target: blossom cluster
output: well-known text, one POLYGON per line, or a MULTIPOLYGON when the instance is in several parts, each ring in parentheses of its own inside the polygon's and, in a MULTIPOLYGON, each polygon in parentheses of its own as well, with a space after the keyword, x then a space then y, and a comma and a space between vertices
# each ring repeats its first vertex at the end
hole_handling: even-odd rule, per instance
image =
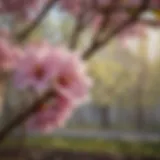
MULTIPOLYGON (((64 47, 60 46, 55 47, 45 42, 28 44, 22 47, 12 42, 9 34, 3 31, 4 32, 0 32, 0 73, 7 72, 11 73, 13 84, 18 90, 30 90, 35 92, 39 95, 44 94, 48 90, 52 90, 54 94, 50 100, 39 106, 39 110, 30 117, 26 124, 28 129, 47 131, 51 131, 59 126, 63 125, 76 106, 88 97, 88 93, 91 86, 91 82, 89 77, 86 72, 86 67, 79 54, 74 54, 69 50, 64 47)), ((105 18, 106 14, 102 13, 105 7, 109 6, 113 0, 58 0, 61 8, 72 14, 75 18, 79 17, 80 13, 84 12, 85 18, 91 17, 91 24, 95 30, 99 29, 103 19, 105 18)), ((42 9, 49 0, 0 0, 0 15, 5 14, 14 15, 21 18, 30 18, 42 9)), ((144 36, 144 26, 139 25, 134 26, 119 35, 121 41, 123 37, 123 43, 126 42, 126 37, 133 36, 144 36)), ((115 12, 107 23, 111 26, 117 26, 128 18, 128 12, 120 10, 119 12, 115 12)), ((119 1, 119 3, 114 3, 123 6, 128 5, 136 7, 140 5, 142 1, 140 0, 130 0, 126 1, 119 1)), ((150 0, 150 6, 155 7, 155 6, 160 7, 160 0, 150 0)))
POLYGON ((4 29, 1 29, 0 32, 0 70, 1 74, 3 72, 10 72, 14 69, 17 64, 18 60, 22 55, 22 50, 18 45, 14 44, 11 42, 11 38, 9 33, 8 30, 4 29))
MULTIPOLYGON (((5 72, 10 73, 9 77, 12 81, 14 86, 19 90, 27 91, 27 90, 36 92, 38 95, 42 95, 46 93, 46 91, 51 90, 53 91, 53 98, 46 102, 40 106, 38 111, 34 113, 32 117, 30 117, 26 124, 28 129, 37 130, 47 131, 51 131, 55 128, 61 126, 67 119, 74 109, 88 97, 89 88, 91 87, 90 79, 86 72, 86 66, 81 58, 81 55, 72 52, 64 47, 60 46, 55 47, 45 42, 25 44, 23 47, 16 43, 13 43, 12 38, 13 38, 8 31, 4 30, 0 32, 0 74, 5 72)), ((0 15, 6 14, 29 19, 32 12, 36 13, 43 7, 47 0, 0 0, 0 15)))
POLYGON ((31 17, 30 13, 34 11, 38 12, 44 5, 46 1, 47 0, 1 0, 0 3, 0 13, 3 14, 13 14, 17 16, 25 17, 26 18, 31 18, 31 17))
POLYGON ((0 38, 0 69, 6 70, 7 69, 12 72, 13 85, 20 90, 31 90, 38 94, 44 94, 48 90, 53 90, 54 94, 51 99, 40 106, 38 111, 27 121, 27 128, 33 130, 52 131, 55 127, 59 127, 64 123, 76 106, 88 97, 88 92, 91 85, 90 79, 86 72, 86 68, 84 63, 79 54, 74 54, 70 51, 64 47, 55 47, 45 42, 39 43, 34 43, 28 44, 21 48, 16 47, 7 41, 4 37, 2 40, 0 38))
MULTIPOLYGON (((42 8, 49 0, 1 0, 0 3, 0 13, 14 14, 19 15, 24 17, 28 17, 31 11, 37 13, 38 11, 42 9, 42 8)), ((84 8, 84 6, 85 6, 87 13, 96 12, 97 15, 99 11, 99 9, 97 11, 97 8, 102 8, 109 6, 112 2, 112 0, 70 0, 58 0, 58 2, 62 7, 62 8, 66 10, 75 16, 81 12, 84 8)), ((135 7, 135 8, 140 5, 142 1, 140 0, 121 0, 117 3, 121 4, 119 5, 125 7, 130 6, 135 7)), ((152 7, 156 8, 158 9, 160 5, 160 1, 158 0, 151 0, 149 6, 152 7)), ((50 0, 52 1, 54 1, 55 0, 50 0)))

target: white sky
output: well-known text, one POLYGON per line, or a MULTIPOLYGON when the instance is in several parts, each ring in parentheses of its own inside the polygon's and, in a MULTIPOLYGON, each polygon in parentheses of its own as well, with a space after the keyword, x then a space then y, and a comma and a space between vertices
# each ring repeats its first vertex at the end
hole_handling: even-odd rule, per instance
MULTIPOLYGON (((158 55, 160 55, 160 28, 152 27, 150 27, 146 30, 148 30, 148 45, 146 49, 148 56, 151 60, 157 56, 158 55)), ((134 38, 130 40, 128 40, 128 46, 130 50, 134 53, 139 53, 139 50, 138 45, 140 41, 138 38, 134 38)), ((141 16, 145 19, 146 18, 147 20, 147 18, 151 19, 155 19, 155 16, 152 14, 148 12, 141 16)))
POLYGON ((160 54, 160 40, 159 42, 160 38, 160 29, 157 29, 153 28, 155 29, 150 29, 149 32, 149 40, 148 44, 149 42, 148 49, 148 54, 151 59, 155 57, 156 55, 160 54))

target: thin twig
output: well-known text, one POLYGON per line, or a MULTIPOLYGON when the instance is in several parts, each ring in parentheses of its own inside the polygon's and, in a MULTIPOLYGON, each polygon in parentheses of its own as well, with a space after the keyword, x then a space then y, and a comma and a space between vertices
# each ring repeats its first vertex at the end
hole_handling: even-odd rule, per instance
MULTIPOLYGON (((128 5, 126 1, 125 3, 121 2, 119 6, 117 6, 116 11, 127 11, 136 10, 140 7, 137 5, 129 4, 128 2, 128 5)), ((104 6, 100 5, 96 7, 96 10, 101 13, 102 13, 102 14, 106 12, 108 5, 104 6)), ((155 6, 149 5, 147 9, 149 10, 147 11, 158 11, 156 12, 160 11, 160 6, 155 6)))
POLYGON ((93 38, 92 43, 89 48, 92 48, 93 50, 97 48, 98 41, 100 38, 101 34, 105 34, 103 33, 109 28, 107 28, 109 24, 110 20, 110 18, 114 12, 117 7, 117 6, 119 3, 119 1, 111 1, 110 5, 105 8, 105 13, 104 13, 102 21, 98 29, 93 38))
MULTIPOLYGON (((24 31, 23 31, 17 35, 17 40, 21 42, 25 40, 32 32, 41 22, 46 15, 53 5, 53 4, 57 2, 59 0, 48 0, 47 4, 45 6, 42 10, 38 17, 35 20, 35 21, 25 28, 24 31)), ((15 118, 12 123, 11 121, 10 123, 5 125, 0 132, 0 141, 4 141, 2 140, 9 134, 10 130, 11 130, 15 127, 21 123, 23 123, 20 121, 24 119, 22 118, 28 118, 25 116, 29 115, 29 111, 27 112, 26 110, 26 113, 22 113, 16 117, 15 118)), ((8 99, 6 99, 4 103, 4 107, 7 106, 8 106, 8 99)), ((8 89, 10 88, 9 86, 8 89)), ((6 96, 8 96, 7 94, 6 96)), ((41 102, 40 100, 39 102, 41 102)))
POLYGON ((101 43, 103 43, 101 44, 105 43, 118 33, 120 32, 127 27, 132 24, 136 22, 134 21, 137 21, 140 16, 141 13, 148 8, 148 5, 150 0, 143 0, 141 5, 137 11, 126 21, 120 25, 120 26, 116 28, 111 32, 103 39, 101 43))
POLYGON ((70 45, 69 43, 69 48, 73 49, 76 48, 77 41, 79 38, 81 32, 84 28, 83 21, 83 19, 85 15, 84 13, 81 13, 78 18, 77 21, 77 22, 71 36, 70 45))
POLYGON ((41 22, 48 12, 58 0, 48 0, 47 4, 45 6, 42 10, 40 14, 38 16, 33 22, 34 23, 32 23, 23 30, 25 31, 23 31, 17 35, 17 40, 21 42, 28 38, 30 34, 31 34, 34 29, 36 29, 36 28, 41 22))
MULTIPOLYGON (((85 26, 88 25, 89 22, 86 23, 88 24, 85 23, 86 15, 86 11, 87 13, 89 9, 86 1, 83 1, 79 4, 81 5, 80 8, 81 6, 81 11, 78 16, 77 19, 77 24, 76 22, 75 27, 72 33, 70 41, 69 48, 74 49, 76 48, 77 42, 79 38, 82 31, 84 30, 85 26)), ((95 0, 94 1, 93 3, 97 1, 95 0)))
POLYGON ((100 26, 98 30, 94 36, 92 41, 93 41, 94 44, 98 42, 97 41, 100 37, 103 32, 106 31, 110 21, 110 19, 117 6, 119 2, 118 0, 114 1, 112 1, 110 5, 106 8, 102 21, 100 26))
POLYGON ((151 19, 147 18, 148 19, 144 18, 140 18, 138 22, 139 24, 143 24, 148 25, 154 27, 159 27, 160 25, 160 21, 155 19, 151 19))
POLYGON ((84 56, 83 57, 85 60, 91 57, 95 52, 96 51, 101 47, 107 44, 108 41, 110 40, 117 34, 123 30, 130 25, 131 25, 137 21, 142 12, 144 12, 148 7, 150 0, 142 0, 142 2, 139 8, 131 17, 119 26, 114 29, 105 36, 102 41, 97 42, 95 46, 93 45, 92 45, 84 52, 84 56))

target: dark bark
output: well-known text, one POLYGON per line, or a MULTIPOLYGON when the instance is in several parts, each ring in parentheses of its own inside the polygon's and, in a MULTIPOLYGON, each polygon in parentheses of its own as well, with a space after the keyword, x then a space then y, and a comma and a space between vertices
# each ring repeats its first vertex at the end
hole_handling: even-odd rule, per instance
POLYGON ((143 106, 137 106, 136 111, 137 116, 136 117, 136 126, 137 130, 143 130, 145 121, 144 120, 144 113, 143 106))
POLYGON ((136 118, 135 116, 136 120, 136 128, 139 130, 143 130, 145 124, 144 115, 144 104, 143 102, 145 90, 145 86, 147 81, 146 81, 148 77, 148 68, 147 64, 144 60, 141 62, 141 66, 139 74, 138 73, 137 86, 135 88, 135 97, 134 95, 135 100, 136 118))
POLYGON ((48 12, 58 0, 48 0, 48 1, 40 13, 34 21, 28 26, 23 30, 25 31, 23 31, 16 36, 18 41, 21 42, 27 39, 30 35, 35 28, 36 30, 36 26, 37 28, 41 22, 47 14, 48 12))
POLYGON ((101 125, 102 129, 106 129, 110 127, 110 120, 109 115, 110 111, 109 113, 110 109, 109 105, 104 105, 106 106, 101 106, 100 110, 101 114, 100 112, 101 118, 101 125))

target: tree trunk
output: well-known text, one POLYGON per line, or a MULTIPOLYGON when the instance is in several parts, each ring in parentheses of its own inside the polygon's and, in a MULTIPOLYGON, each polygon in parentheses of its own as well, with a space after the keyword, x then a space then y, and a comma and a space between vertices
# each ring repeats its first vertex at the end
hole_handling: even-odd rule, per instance
POLYGON ((138 79, 136 88, 135 97, 136 117, 135 116, 136 120, 136 127, 138 130, 142 130, 144 127, 144 106, 143 101, 145 89, 145 84, 144 80, 146 76, 145 74, 147 73, 145 72, 144 68, 142 68, 139 76, 138 79))
POLYGON ((141 106, 137 106, 136 111, 136 126, 137 130, 143 130, 144 126, 144 114, 143 107, 141 106))
POLYGON ((149 65, 148 56, 147 52, 148 53, 146 49, 147 49, 148 41, 146 37, 145 35, 141 41, 140 48, 139 48, 141 52, 139 62, 140 68, 138 75, 136 90, 135 95, 136 118, 137 118, 136 123, 136 128, 139 130, 143 130, 145 125, 144 109, 145 109, 144 103, 145 95, 146 89, 145 91, 148 81, 149 76, 150 78, 149 65))
POLYGON ((110 127, 110 123, 109 112, 110 108, 109 105, 104 105, 106 106, 101 106, 100 110, 101 114, 101 128, 104 129, 109 128, 110 127))

